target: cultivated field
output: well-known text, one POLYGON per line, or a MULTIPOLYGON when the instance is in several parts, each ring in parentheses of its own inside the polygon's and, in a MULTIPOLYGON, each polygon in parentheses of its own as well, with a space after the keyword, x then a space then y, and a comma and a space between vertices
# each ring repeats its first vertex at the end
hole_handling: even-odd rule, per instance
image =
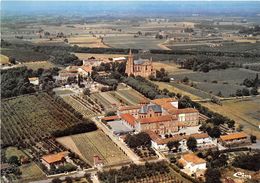
POLYGON ((127 162, 129 161, 128 157, 124 154, 122 150, 119 149, 113 142, 103 131, 97 130, 97 131, 81 134, 70 136, 55 139, 67 148, 71 149, 72 151, 76 153, 80 156, 88 163, 93 166, 93 156, 99 156, 105 165, 109 165, 122 163, 127 162))
POLYGON ((159 70, 162 68, 163 68, 170 74, 168 75, 182 74, 186 74, 193 73, 193 71, 185 69, 181 69, 179 68, 180 66, 172 62, 168 61, 163 61, 161 62, 157 61, 152 63, 154 64, 153 65, 154 69, 159 70))
POLYGON ((122 88, 115 91, 114 91, 95 93, 91 94, 91 98, 95 101, 97 101, 102 104, 107 111, 116 109, 116 106, 125 105, 135 105, 147 100, 147 98, 142 95, 138 92, 133 89, 129 88, 122 88))
MULTIPOLYGON (((245 87, 240 84, 244 82, 242 81, 247 78, 255 78, 257 73, 260 74, 260 72, 253 71, 245 69, 239 68, 229 68, 231 69, 219 70, 212 70, 207 73, 199 72, 188 73, 182 74, 172 74, 171 77, 174 77, 176 81, 177 80, 181 80, 186 77, 188 77, 190 81, 194 83, 196 88, 203 91, 214 94, 215 96, 220 90, 222 94, 222 95, 226 97, 230 96, 230 94, 235 94, 237 89, 242 89, 245 87), (218 83, 213 83, 216 82, 218 83)), ((178 87, 177 84, 176 87, 178 87)))
POLYGON ((188 92, 173 86, 171 84, 163 82, 156 82, 154 81, 152 82, 159 86, 159 89, 163 90, 165 88, 169 90, 170 92, 179 93, 179 94, 188 96, 193 100, 198 100, 202 98, 200 97, 188 92))
POLYGON ((107 48, 107 46, 103 43, 101 38, 95 36, 89 35, 81 35, 79 36, 75 36, 68 38, 69 44, 74 45, 76 45, 80 47, 86 47, 95 48, 93 47, 102 48, 107 48))
POLYGON ((96 59, 105 60, 109 60, 109 58, 125 57, 129 56, 128 55, 118 54, 101 54, 85 53, 74 53, 79 59, 83 60, 87 60, 88 58, 95 57, 96 59))
POLYGON ((260 97, 251 97, 253 98, 246 99, 242 99, 230 100, 221 102, 222 106, 216 104, 208 103, 200 103, 213 111, 214 111, 230 118, 234 120, 239 124, 242 124, 244 127, 245 133, 257 135, 259 139, 260 137, 260 131, 259 127, 260 123, 259 118, 260 120, 260 97))
MULTIPOLYGON (((64 129, 79 122, 79 120, 71 113, 55 102, 53 98, 48 95, 44 93, 34 95, 27 95, 21 96, 14 98, 6 99, 2 100, 1 111, 1 117, 2 121, 1 126, 2 133, 1 134, 1 145, 5 146, 18 143, 18 145, 26 144, 30 146, 34 146, 34 144, 43 140, 44 139, 48 139, 54 131, 64 129)), ((53 144, 43 143, 47 150, 49 146, 51 148, 53 144)))
POLYGON ((65 96, 61 96, 64 100, 64 101, 70 105, 77 111, 81 113, 84 117, 88 118, 98 114, 101 114, 102 112, 102 110, 100 106, 94 101, 89 97, 85 96, 87 98, 85 99, 78 95, 63 95, 65 96))
POLYGON ((155 39, 155 37, 143 36, 137 37, 133 37, 135 36, 132 34, 127 35, 122 35, 110 36, 104 37, 104 42, 111 47, 116 48, 126 48, 145 49, 161 49, 163 48, 158 45, 162 43, 165 41, 161 40, 155 39))

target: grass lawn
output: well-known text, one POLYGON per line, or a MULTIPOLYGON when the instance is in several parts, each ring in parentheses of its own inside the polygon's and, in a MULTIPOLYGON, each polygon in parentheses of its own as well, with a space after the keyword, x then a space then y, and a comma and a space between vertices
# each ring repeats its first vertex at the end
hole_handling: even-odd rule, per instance
POLYGON ((26 156, 23 152, 16 147, 8 147, 5 152, 5 156, 7 160, 12 156, 18 156, 16 157, 20 158, 20 156, 26 156))

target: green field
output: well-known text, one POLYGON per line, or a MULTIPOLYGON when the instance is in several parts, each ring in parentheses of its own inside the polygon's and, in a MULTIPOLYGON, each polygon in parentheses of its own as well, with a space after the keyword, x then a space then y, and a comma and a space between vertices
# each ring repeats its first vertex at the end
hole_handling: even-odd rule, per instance
POLYGON ((89 132, 87 133, 70 136, 59 138, 58 137, 57 141, 81 156, 86 162, 92 165, 93 165, 93 156, 97 155, 98 156, 99 156, 105 165, 109 165, 127 162, 129 161, 128 157, 125 155, 123 151, 119 149, 119 147, 115 145, 111 139, 102 131, 98 130, 99 131, 89 132))

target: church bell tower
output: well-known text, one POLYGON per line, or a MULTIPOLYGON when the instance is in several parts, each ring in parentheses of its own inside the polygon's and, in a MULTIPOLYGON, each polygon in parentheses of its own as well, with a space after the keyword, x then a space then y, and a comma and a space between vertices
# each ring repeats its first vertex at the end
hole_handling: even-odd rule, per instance
POLYGON ((129 76, 132 74, 134 74, 134 57, 133 57, 131 49, 130 48, 128 59, 126 65, 126 69, 125 73, 129 76))

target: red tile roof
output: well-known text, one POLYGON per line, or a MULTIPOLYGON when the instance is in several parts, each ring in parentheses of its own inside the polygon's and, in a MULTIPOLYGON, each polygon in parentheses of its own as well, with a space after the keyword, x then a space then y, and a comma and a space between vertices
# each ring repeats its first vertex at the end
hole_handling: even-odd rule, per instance
POLYGON ((174 115, 181 114, 196 113, 198 113, 198 110, 194 108, 185 108, 181 109, 173 108, 171 109, 170 109, 167 111, 171 114, 176 114, 174 115))
POLYGON ((135 126, 135 123, 136 119, 130 114, 121 114, 121 116, 120 114, 121 118, 132 126, 135 126))
POLYGON ((104 117, 100 120, 107 121, 117 120, 122 119, 118 116, 106 116, 108 117, 104 117))
POLYGON ((221 137, 219 138, 223 141, 236 140, 236 139, 247 138, 247 134, 243 132, 236 132, 238 133, 233 133, 226 135, 219 136, 221 137))
POLYGON ((151 117, 147 118, 143 118, 139 120, 141 124, 142 122, 142 124, 149 123, 153 123, 162 122, 176 120, 176 117, 175 117, 171 115, 165 115, 163 116, 151 117))
POLYGON ((49 164, 61 161, 68 153, 67 151, 63 151, 65 152, 61 152, 59 153, 53 154, 42 156, 42 159, 49 164))
POLYGON ((121 106, 119 109, 119 111, 131 110, 135 109, 139 109, 142 107, 140 106, 121 106))
POLYGON ((166 103, 177 101, 175 98, 158 98, 160 99, 155 99, 151 101, 153 103, 158 105, 162 105, 166 103))
POLYGON ((186 161, 186 162, 190 162, 194 164, 199 164, 206 163, 206 161, 204 159, 200 158, 196 155, 193 153, 189 153, 182 155, 182 159, 186 161))
POLYGON ((86 72, 91 72, 92 70, 92 66, 82 66, 81 69, 82 69, 86 72))

